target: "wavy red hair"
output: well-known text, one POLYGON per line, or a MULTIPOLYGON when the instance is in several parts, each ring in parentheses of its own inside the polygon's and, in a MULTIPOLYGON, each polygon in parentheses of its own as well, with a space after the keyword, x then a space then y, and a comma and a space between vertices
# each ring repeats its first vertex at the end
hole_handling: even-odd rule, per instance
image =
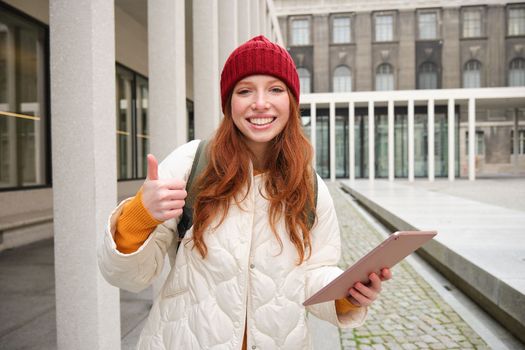
MULTIPOLYGON (((314 195, 313 176, 316 176, 311 167, 313 153, 311 145, 302 130, 299 107, 293 95, 288 91, 290 102, 290 117, 282 132, 272 140, 267 153, 265 184, 266 194, 269 201, 269 220, 271 228, 282 249, 283 244, 276 230, 276 223, 284 216, 287 232, 290 240, 296 247, 299 259, 298 264, 309 258, 311 250, 310 228, 308 224, 308 208, 314 208, 314 195)), ((196 185, 199 189, 194 205, 193 222, 193 238, 194 246, 204 259, 207 254, 207 247, 204 238, 204 233, 216 217, 220 215, 218 226, 224 221, 232 200, 238 205, 247 195, 251 184, 250 163, 254 156, 245 142, 245 138, 235 125, 231 116, 231 94, 226 104, 224 117, 215 135, 210 142, 208 149, 209 163, 197 180, 196 185), (247 193, 241 193, 245 189, 247 193)))

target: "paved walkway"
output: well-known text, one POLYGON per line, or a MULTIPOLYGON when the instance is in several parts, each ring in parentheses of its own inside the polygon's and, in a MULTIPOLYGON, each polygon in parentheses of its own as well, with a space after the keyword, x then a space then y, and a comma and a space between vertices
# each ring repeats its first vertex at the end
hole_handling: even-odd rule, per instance
MULTIPOLYGON (((341 332, 342 349, 479 349, 489 349, 485 343, 437 293, 408 263, 402 262, 393 269, 394 276, 392 280, 385 283, 381 296, 371 308, 369 313, 369 317, 365 325, 357 329, 341 332)), ((340 266, 346 268, 365 254, 384 239, 348 201, 344 194, 338 190, 336 184, 329 185, 335 203, 339 221, 342 230, 343 254, 340 266)))

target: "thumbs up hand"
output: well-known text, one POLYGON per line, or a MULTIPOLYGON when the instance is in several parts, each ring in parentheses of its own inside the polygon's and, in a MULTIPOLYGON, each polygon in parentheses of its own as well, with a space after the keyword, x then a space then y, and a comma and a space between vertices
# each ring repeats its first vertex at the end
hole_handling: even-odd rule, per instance
POLYGON ((171 219, 176 218, 182 214, 182 209, 185 203, 184 199, 186 198, 187 194, 185 190, 185 182, 177 179, 167 179, 159 180, 158 175, 158 162, 152 154, 148 154, 147 158, 148 166, 148 170, 147 177, 142 187, 142 203, 155 220, 164 221, 171 219))

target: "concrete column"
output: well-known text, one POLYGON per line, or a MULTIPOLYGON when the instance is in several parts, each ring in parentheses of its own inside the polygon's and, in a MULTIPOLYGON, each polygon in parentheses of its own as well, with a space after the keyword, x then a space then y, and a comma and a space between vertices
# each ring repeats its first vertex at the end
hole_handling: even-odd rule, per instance
POLYGON ((241 0, 244 1, 249 1, 250 3, 250 27, 251 37, 261 34, 259 23, 260 22, 259 11, 260 9, 259 0, 241 0))
POLYGON ((374 181, 375 175, 375 125, 374 102, 369 100, 368 107, 368 151, 369 159, 368 163, 369 169, 369 179, 374 181))
POLYGON ((514 154, 510 156, 513 158, 514 171, 519 173, 519 167, 518 169, 519 163, 519 110, 518 108, 514 108, 514 112, 513 131, 514 137, 512 141, 513 142, 513 146, 514 154))
POLYGON ((393 181, 395 176, 394 149, 394 101, 389 99, 388 104, 388 175, 389 181, 393 181))
POLYGON ((449 98, 448 103, 448 177, 450 181, 453 181, 455 177, 455 119, 455 115, 454 100, 449 98))
POLYGON ((443 38, 442 59, 442 88, 461 88, 461 82, 460 55, 458 54, 460 51, 460 29, 459 10, 456 6, 455 8, 444 8, 442 11, 444 25, 442 25, 443 38))
POLYGON ((313 74, 313 92, 329 92, 330 80, 329 46, 329 27, 328 14, 315 14, 312 19, 312 24, 315 29, 312 33, 313 37, 313 44, 315 48, 313 51, 313 65, 315 68, 313 74))
POLYGON ((264 36, 268 36, 267 27, 267 10, 266 0, 259 0, 259 31, 260 33, 266 35, 264 36))
POLYGON ((225 62, 230 54, 238 45, 238 34, 239 30, 238 23, 238 0, 221 0, 219 3, 219 72, 221 72, 225 62))
POLYGON ((373 83, 372 52, 372 32, 371 13, 367 12, 360 13, 358 12, 355 16, 355 30, 356 52, 356 66, 355 91, 369 91, 373 90, 374 83, 373 83))
POLYGON ((355 180, 355 105, 353 101, 349 101, 349 152, 350 180, 355 180))
POLYGON ((475 175, 476 171, 475 166, 475 141, 476 137, 475 132, 475 121, 476 117, 475 112, 475 98, 469 98, 468 103, 468 133, 469 131, 468 140, 468 172, 469 180, 471 181, 475 180, 475 175))
POLYGON ((428 162, 428 177, 429 181, 434 181, 435 176, 434 161, 434 137, 435 133, 434 129, 434 121, 435 117, 434 106, 434 100, 430 99, 428 102, 428 108, 427 106, 428 114, 428 158, 427 156, 428 162))
MULTIPOLYGON (((185 1, 158 0, 148 2, 148 56, 149 88, 150 132, 150 142, 151 152, 160 161, 170 154, 173 149, 187 141, 188 128, 186 104, 185 17, 185 1)), ((158 295, 169 272, 170 264, 166 256, 163 272, 155 280, 153 284, 153 299, 158 295)))
POLYGON ((416 70, 415 59, 416 55, 415 50, 415 43, 416 41, 414 28, 416 28, 415 19, 415 10, 410 10, 406 11, 404 10, 399 12, 399 33, 400 31, 399 40, 399 56, 398 85, 400 90, 416 89, 416 76, 415 74, 416 70))
POLYGON ((333 183, 336 178, 336 167, 335 134, 335 103, 330 101, 329 129, 330 135, 330 178, 333 183))
POLYGON ((115 71, 114 3, 106 1, 82 1, 50 0, 50 46, 51 104, 53 109, 52 142, 55 275, 56 301, 57 349, 120 349, 120 321, 119 290, 106 282, 100 273, 97 261, 97 245, 102 244, 107 217, 116 204, 117 194, 116 158, 115 71))
POLYGON ((311 124, 311 135, 310 135, 312 147, 313 147, 313 166, 316 170, 317 165, 316 160, 316 103, 312 103, 310 104, 311 124))
MULTIPOLYGON (((221 112, 219 84, 219 68, 218 21, 218 0, 193 0, 193 36, 194 78, 194 103, 195 135, 196 139, 202 139, 209 138, 219 125, 221 112)), ((240 28, 241 33, 244 30, 240 28)))
POLYGON ((414 101, 409 99, 408 104, 408 180, 412 182, 414 179, 414 101))
POLYGON ((504 5, 496 4, 492 4, 486 8, 487 13, 486 20, 487 51, 487 63, 482 70, 482 74, 486 74, 487 80, 486 87, 495 87, 506 86, 506 82, 507 78, 505 73, 507 64, 506 61, 506 44, 507 40, 502 40, 506 35, 507 30, 506 9, 504 5))
MULTIPOLYGON (((247 0, 238 1, 238 39, 239 45, 247 41, 252 37, 250 21, 250 7, 251 3, 247 0)), ((199 0, 197 1, 203 1, 199 0)), ((212 0, 215 1, 217 0, 212 0)))
POLYGON ((184 1, 157 0, 148 2, 148 55, 149 89, 150 133, 151 153, 155 155, 159 161, 167 156, 173 149, 187 141, 186 83, 185 38, 185 8, 184 1))

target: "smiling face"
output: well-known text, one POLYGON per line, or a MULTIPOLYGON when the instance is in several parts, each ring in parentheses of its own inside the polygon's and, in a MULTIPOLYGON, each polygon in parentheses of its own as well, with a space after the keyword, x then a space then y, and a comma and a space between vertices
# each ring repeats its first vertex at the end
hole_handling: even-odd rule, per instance
POLYGON ((244 136, 247 144, 257 157, 262 157, 269 142, 281 133, 289 119, 290 107, 290 100, 286 84, 277 78, 269 75, 252 75, 241 80, 236 84, 232 92, 231 103, 231 114, 234 123, 244 136))

